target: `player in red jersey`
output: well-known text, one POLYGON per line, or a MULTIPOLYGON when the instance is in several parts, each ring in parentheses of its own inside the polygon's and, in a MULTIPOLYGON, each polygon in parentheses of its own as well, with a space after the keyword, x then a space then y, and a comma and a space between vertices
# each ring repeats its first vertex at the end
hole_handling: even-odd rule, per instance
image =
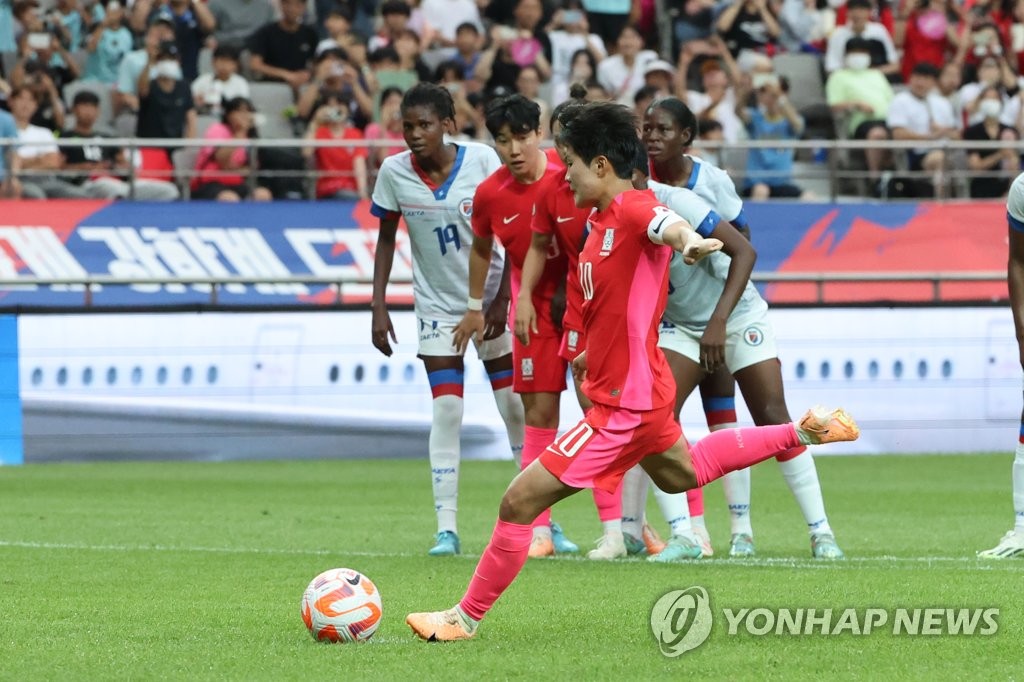
MULTIPOLYGON (((470 308, 455 330, 454 339, 460 352, 474 335, 483 331, 485 320, 472 298, 483 294, 495 237, 502 244, 511 267, 512 302, 509 320, 515 320, 516 302, 525 258, 531 243, 531 223, 535 203, 553 190, 564 178, 565 168, 554 149, 547 153, 541 150, 540 107, 532 101, 518 94, 494 99, 486 109, 486 124, 495 141, 495 148, 504 165, 479 185, 474 196, 472 222, 474 235, 470 259, 469 282, 470 308)), ((546 253, 530 302, 531 306, 541 311, 541 321, 528 339, 515 339, 513 345, 513 389, 522 399, 525 415, 525 429, 521 466, 527 468, 557 437, 560 395, 565 390, 567 363, 558 353, 562 332, 551 315, 552 302, 566 275, 566 254, 556 246, 546 253)), ((546 510, 535 521, 529 557, 539 557, 578 552, 578 547, 564 538, 546 510)))
POLYGON ((409 614, 406 621, 417 635, 429 641, 461 640, 474 636, 480 621, 524 566, 532 534, 530 523, 540 512, 582 488, 615 489, 625 471, 640 462, 657 486, 676 493, 710 482, 735 469, 749 466, 799 444, 853 440, 860 434, 854 421, 842 411, 809 410, 798 426, 791 424, 721 430, 689 447, 673 415, 675 388, 665 357, 658 348, 658 330, 667 295, 669 247, 682 253, 688 264, 721 247, 721 242, 701 238, 687 223, 645 191, 631 189, 632 162, 641 152, 631 112, 615 103, 588 104, 561 133, 568 167, 567 176, 578 206, 593 206, 591 230, 577 264, 584 296, 582 312, 588 347, 573 363, 574 373, 582 375, 584 391, 594 405, 581 422, 561 437, 513 481, 503 496, 492 538, 459 605, 445 611, 409 614))

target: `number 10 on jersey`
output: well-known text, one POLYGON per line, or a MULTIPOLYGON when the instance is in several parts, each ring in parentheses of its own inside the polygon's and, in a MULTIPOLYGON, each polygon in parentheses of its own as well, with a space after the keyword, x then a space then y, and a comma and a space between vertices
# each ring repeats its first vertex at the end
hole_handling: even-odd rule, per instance
POLYGON ((584 300, 591 300, 594 294, 593 273, 593 262, 580 261, 578 264, 579 274, 584 300))
POLYGON ((452 245, 455 251, 461 250, 461 241, 457 226, 454 224, 449 224, 443 227, 437 227, 433 228, 439 243, 439 248, 442 256, 446 255, 448 250, 448 246, 452 245))

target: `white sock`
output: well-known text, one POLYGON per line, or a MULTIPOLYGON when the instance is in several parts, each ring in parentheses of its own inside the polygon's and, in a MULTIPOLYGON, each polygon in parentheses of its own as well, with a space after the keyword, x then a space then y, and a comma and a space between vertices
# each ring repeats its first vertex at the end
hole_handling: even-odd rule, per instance
POLYGON ((782 473, 804 516, 810 533, 832 533, 826 514, 820 485, 814 460, 809 450, 806 450, 795 458, 779 463, 782 473))
POLYGON ((609 536, 617 536, 621 537, 623 532, 623 525, 621 519, 614 519, 616 520, 603 521, 602 524, 604 535, 609 536))
POLYGON ((622 486, 622 532, 630 535, 635 538, 641 538, 649 478, 638 464, 624 474, 622 486))
POLYGON ((750 517, 751 493, 751 487, 750 468, 729 472, 721 480, 730 515, 731 534, 744 534, 753 535, 750 517))
POLYGON ((1018 444, 1012 469, 1013 499, 1015 515, 1015 531, 1019 534, 1024 534, 1024 444, 1018 444))
POLYGON ((510 446, 517 473, 521 468, 521 458, 524 439, 525 425, 524 409, 520 397, 512 391, 511 386, 492 391, 499 412, 506 426, 510 446))
POLYGON ((702 530, 706 532, 706 526, 705 519, 703 515, 689 517, 690 519, 691 527, 696 530, 702 530))
POLYGON ((666 493, 656 486, 653 486, 655 498, 664 517, 670 528, 671 535, 684 537, 694 540, 694 536, 686 493, 678 493, 674 494, 666 493))
POLYGON ((438 532, 449 531, 457 533, 456 517, 457 513, 458 481, 460 454, 460 432, 464 403, 461 397, 453 395, 443 395, 433 399, 433 419, 429 437, 429 453, 435 508, 437 516, 438 532))

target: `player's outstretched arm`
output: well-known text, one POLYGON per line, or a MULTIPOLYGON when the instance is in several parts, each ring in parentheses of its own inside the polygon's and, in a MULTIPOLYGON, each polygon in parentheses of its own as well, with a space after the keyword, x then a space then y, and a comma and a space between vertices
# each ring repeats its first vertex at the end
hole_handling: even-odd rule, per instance
POLYGON ((372 302, 372 343, 384 356, 391 356, 393 352, 390 342, 398 343, 386 304, 386 291, 393 264, 398 224, 398 218, 381 218, 380 222, 374 261, 372 302))
POLYGON ((521 284, 516 306, 515 334, 519 341, 525 345, 529 345, 529 333, 538 333, 536 310, 532 302, 532 293, 543 271, 552 238, 550 234, 533 232, 531 239, 531 244, 525 259, 521 279, 521 284))
POLYGON ((722 248, 722 242, 715 238, 704 238, 685 220, 676 216, 678 219, 666 225, 660 224, 649 226, 648 233, 651 239, 657 243, 662 243, 681 253, 686 264, 692 265, 708 255, 722 248))
POLYGON ((493 245, 493 238, 474 236, 470 253, 468 297, 466 314, 455 328, 453 338, 454 350, 460 355, 464 354, 469 343, 475 337, 483 340, 486 326, 483 308, 483 298, 493 245))

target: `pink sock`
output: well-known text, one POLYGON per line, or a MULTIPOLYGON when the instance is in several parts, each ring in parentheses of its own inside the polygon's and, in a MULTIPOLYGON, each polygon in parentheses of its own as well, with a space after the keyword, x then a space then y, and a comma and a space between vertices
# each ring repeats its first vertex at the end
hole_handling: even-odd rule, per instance
POLYGON ((507 522, 498 519, 491 539, 480 560, 465 594, 459 604, 464 613, 476 620, 481 620, 500 596, 514 580, 526 562, 532 537, 532 526, 507 522))
POLYGON ((702 488, 695 488, 686 491, 687 500, 689 509, 690 518, 701 516, 704 514, 704 501, 702 488))
POLYGON ((789 424, 719 430, 701 439, 691 447, 691 458, 699 486, 703 486, 729 472, 745 468, 800 445, 795 426, 789 424))
POLYGON ((807 446, 802 445, 790 449, 776 455, 776 460, 781 463, 791 460, 802 454, 807 450, 807 446))
MULTIPOLYGON (((542 452, 557 438, 557 430, 526 426, 525 429, 521 461, 523 470, 530 464, 539 457, 542 452)), ((550 509, 545 509, 535 520, 532 526, 537 527, 550 525, 550 509)))
POLYGON ((598 488, 592 490, 594 502, 598 512, 599 520, 603 522, 621 519, 622 515, 622 484, 620 480, 620 484, 614 494, 598 488))

